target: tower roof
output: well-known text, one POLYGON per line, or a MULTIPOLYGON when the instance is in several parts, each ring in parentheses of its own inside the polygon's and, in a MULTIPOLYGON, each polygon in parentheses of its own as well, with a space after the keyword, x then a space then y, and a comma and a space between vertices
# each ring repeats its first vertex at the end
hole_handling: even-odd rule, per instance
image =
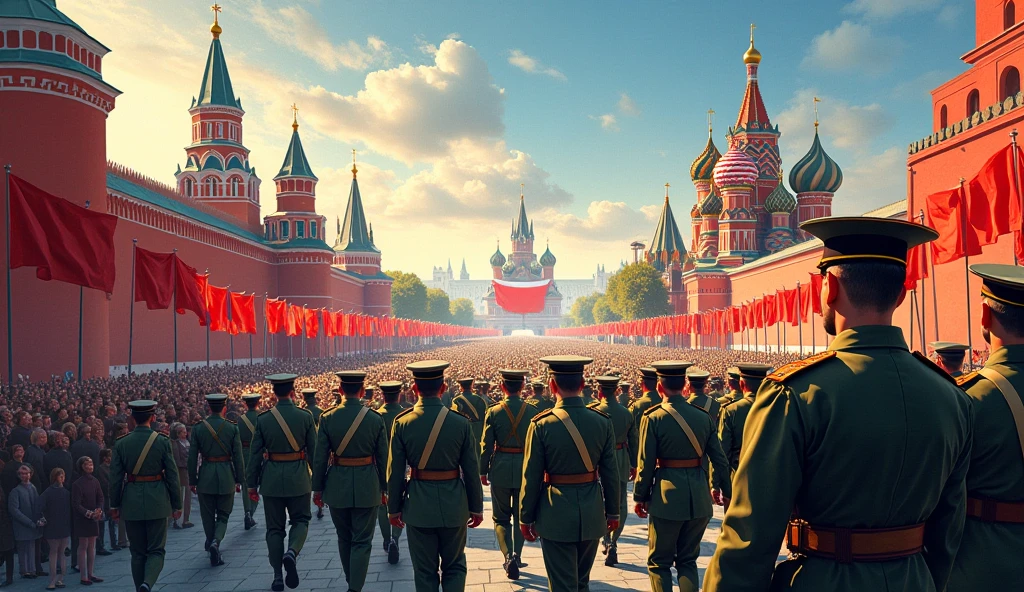
POLYGON ((827 155, 820 142, 816 122, 815 127, 815 133, 811 148, 793 167, 789 177, 790 185, 797 194, 814 192, 835 193, 841 185, 843 180, 842 172, 838 164, 827 155))
POLYGON ((357 180, 354 173, 344 219, 341 228, 341 233, 335 247, 335 251, 360 252, 370 252, 377 253, 381 252, 373 244, 367 228, 367 223, 363 208, 357 180))
POLYGON ((557 260, 553 254, 548 246, 545 251, 541 256, 539 261, 541 266, 550 267, 556 264, 557 260))
POLYGON ((781 172, 780 173, 779 182, 775 189, 769 194, 764 203, 765 209, 770 213, 791 213, 797 208, 797 202, 794 196, 786 189, 781 172))
POLYGON ((713 176, 715 184, 721 188, 740 186, 752 186, 756 181, 760 172, 756 163, 748 154, 738 147, 732 147, 719 160, 714 169, 713 176))
POLYGON ((215 22, 211 30, 213 37, 210 47, 204 72, 200 91, 194 107, 209 105, 220 105, 240 109, 240 102, 235 97, 219 37, 222 30, 217 19, 217 12, 219 12, 219 6, 215 5, 215 22))
POLYGON ((500 244, 496 249, 495 253, 491 257, 489 261, 492 267, 502 267, 506 263, 506 259, 500 250, 500 244))
POLYGON ((744 55, 744 62, 747 66, 747 85, 743 101, 736 122, 735 128, 754 129, 767 129, 771 127, 770 120, 759 89, 757 71, 761 58, 760 52, 754 48, 753 33, 753 24, 751 30, 750 47, 744 55))
POLYGON ((668 189, 668 184, 666 184, 666 194, 663 209, 651 243, 651 246, 647 253, 647 260, 652 263, 664 265, 672 261, 681 261, 686 258, 687 252, 684 239, 677 225, 669 202, 668 189))
POLYGON ((708 141, 703 151, 692 163, 690 169, 690 176, 693 181, 710 181, 712 177, 712 173, 716 164, 721 157, 721 154, 713 142, 711 130, 709 126, 708 141))
POLYGON ((306 177, 317 180, 310 167, 303 148, 298 130, 297 120, 293 120, 293 131, 287 151, 281 168, 275 179, 283 177, 306 177))
POLYGON ((534 239, 532 225, 527 216, 525 209, 525 200, 522 192, 520 198, 518 217, 513 222, 511 238, 513 241, 522 240, 522 241, 534 239))
POLYGON ((108 48, 90 35, 80 26, 57 8, 55 0, 4 0, 0 5, 0 17, 5 18, 23 19, 41 21, 70 26, 82 33, 105 49, 110 50, 108 48))

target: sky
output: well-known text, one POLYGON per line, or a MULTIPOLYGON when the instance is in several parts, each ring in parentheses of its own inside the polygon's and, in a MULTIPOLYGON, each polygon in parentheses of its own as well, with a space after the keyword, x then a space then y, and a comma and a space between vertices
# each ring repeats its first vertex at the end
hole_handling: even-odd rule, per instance
MULTIPOLYGON (((930 90, 966 69, 958 57, 973 48, 973 3, 968 0, 736 1, 544 1, 221 0, 221 37, 234 89, 245 110, 244 141, 262 181, 262 214, 276 210, 272 179, 280 167, 291 132, 292 103, 298 104, 301 139, 318 182, 317 210, 329 219, 328 243, 333 244, 336 217, 343 216, 351 181, 351 149, 358 150, 360 191, 386 269, 409 270, 428 280, 433 266, 451 263, 457 275, 463 258, 472 279, 490 278, 489 259, 497 243, 505 254, 522 184, 529 216, 534 219, 538 257, 547 241, 558 260, 555 278, 589 278, 600 263, 611 270, 630 257, 629 242, 651 240, 669 182, 672 208, 684 236, 689 236, 689 211, 696 197, 688 169, 707 141, 707 109, 715 109, 714 140, 722 152, 745 90, 744 54, 755 22, 755 45, 763 55, 758 82, 772 122, 778 125, 784 170, 808 151, 813 133, 813 97, 819 97, 820 131, 825 149, 844 171, 844 182, 833 201, 833 214, 855 215, 906 197, 906 145, 931 133, 930 90)), ((170 185, 191 136, 188 107, 198 92, 211 38, 211 1, 59 0, 58 7, 113 51, 104 59, 103 78, 122 91, 107 126, 107 157, 170 185)))

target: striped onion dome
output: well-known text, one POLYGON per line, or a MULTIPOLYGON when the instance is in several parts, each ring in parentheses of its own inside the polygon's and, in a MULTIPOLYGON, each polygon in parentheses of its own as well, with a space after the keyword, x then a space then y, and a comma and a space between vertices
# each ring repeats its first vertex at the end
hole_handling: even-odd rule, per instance
POLYGON ((709 131, 708 143, 703 151, 692 163, 690 169, 690 176, 693 181, 711 181, 714 168, 722 155, 714 144, 709 131))
POLYGON ((551 252, 549 248, 546 248, 545 252, 541 255, 540 260, 540 264, 543 266, 554 266, 557 261, 555 257, 551 252))
POLYGON ((825 152, 820 142, 816 127, 812 146, 805 156, 798 161, 791 170, 789 178, 790 185, 797 194, 808 193, 835 193, 842 184, 843 177, 841 169, 825 152))
POLYGON ((780 178, 779 183, 766 199, 764 206, 769 213, 791 213, 797 208, 797 202, 795 198, 786 188, 782 179, 780 178))
POLYGON ((759 170, 754 160, 741 149, 735 147, 730 149, 723 155, 714 168, 713 176, 716 186, 721 188, 741 186, 753 186, 758 178, 759 170))
POLYGON ((708 194, 700 204, 700 213, 704 216, 718 216, 721 214, 723 207, 723 199, 715 193, 713 192, 708 194))
POLYGON ((490 263, 492 267, 500 267, 504 265, 506 261, 506 259, 499 249, 490 257, 490 263))
POLYGON ((515 264, 510 260, 509 259, 502 267, 503 271, 507 273, 512 273, 516 268, 515 264))

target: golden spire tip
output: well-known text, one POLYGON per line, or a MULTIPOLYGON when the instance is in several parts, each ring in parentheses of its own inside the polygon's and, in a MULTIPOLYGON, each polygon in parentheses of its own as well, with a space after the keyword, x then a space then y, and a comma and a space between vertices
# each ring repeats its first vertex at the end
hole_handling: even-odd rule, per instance
POLYGON ((356 159, 356 149, 352 149, 353 163, 353 165, 352 169, 353 177, 355 180, 358 170, 357 172, 356 159))
POLYGON ((297 113, 299 109, 295 103, 291 104, 291 109, 293 112, 293 123, 292 125, 293 131, 297 131, 299 126, 297 122, 297 113))
POLYGON ((219 25, 219 13, 223 10, 221 6, 216 3, 210 7, 214 14, 215 20, 214 24, 211 27, 211 31, 214 39, 218 39, 221 33, 222 33, 222 29, 219 25))
POLYGON ((822 101, 817 96, 813 97, 814 119, 814 126, 816 130, 819 126, 818 107, 818 103, 822 101))

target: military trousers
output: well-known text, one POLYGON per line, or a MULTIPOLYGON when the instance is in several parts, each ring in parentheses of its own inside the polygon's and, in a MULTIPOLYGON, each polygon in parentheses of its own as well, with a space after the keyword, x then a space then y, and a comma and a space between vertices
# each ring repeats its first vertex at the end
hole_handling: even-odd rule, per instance
POLYGON ((201 520, 207 541, 216 541, 220 543, 225 536, 229 518, 233 508, 234 494, 209 494, 199 493, 198 497, 201 520))
POLYGON ((436 592, 439 588, 445 592, 462 592, 465 587, 467 568, 465 549, 467 538, 467 525, 451 528, 421 528, 407 525, 410 557, 413 563, 415 590, 419 592, 436 592))
POLYGON ((392 537, 397 542, 400 538, 404 528, 392 526, 389 519, 387 504, 378 505, 377 516, 380 532, 386 544, 392 537))
POLYGON ((673 565, 677 568, 679 588, 681 592, 695 592, 699 590, 699 581, 696 561, 700 554, 700 544, 711 517, 705 517, 682 521, 671 520, 650 516, 648 568, 652 592, 671 592, 673 588, 671 569, 673 565))
POLYGON ((286 524, 290 526, 287 532, 288 540, 288 548, 298 555, 302 548, 308 533, 308 525, 311 519, 311 493, 306 493, 297 496, 281 497, 264 496, 264 513, 267 531, 266 537, 270 566, 278 573, 281 569, 285 546, 286 524))
POLYGON ((498 545, 503 557, 507 558, 510 552, 514 552, 517 556, 521 556, 524 543, 524 539, 519 526, 519 489, 499 487, 492 484, 490 488, 491 492, 492 517, 494 524, 494 530, 498 545))
POLYGON ((342 509, 330 508, 330 515, 337 532, 339 552, 349 590, 359 592, 365 583, 370 559, 374 528, 374 517, 379 506, 369 508, 348 508, 342 509))
POLYGON ((626 518, 629 514, 628 501, 628 494, 627 487, 630 482, 625 481, 620 482, 619 509, 619 517, 620 515, 619 525, 615 531, 604 535, 603 541, 606 546, 613 547, 617 547, 617 542, 623 531, 626 523, 626 518))
POLYGON ((548 578, 548 587, 551 592, 577 592, 581 590, 589 590, 590 575, 599 545, 599 539, 575 542, 563 542, 541 539, 542 553, 548 578))
POLYGON ((155 584, 164 565, 166 539, 167 535, 167 518, 160 518, 151 520, 124 520, 125 527, 129 543, 132 576, 136 589, 145 582, 151 589, 155 584))

